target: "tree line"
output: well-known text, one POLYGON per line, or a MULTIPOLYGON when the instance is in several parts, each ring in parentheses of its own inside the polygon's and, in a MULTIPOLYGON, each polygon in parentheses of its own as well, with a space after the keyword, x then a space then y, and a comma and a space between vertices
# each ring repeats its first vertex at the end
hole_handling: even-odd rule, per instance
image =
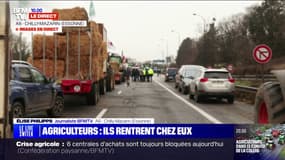
POLYGON ((246 14, 240 14, 234 15, 224 20, 217 25, 211 24, 209 30, 204 33, 197 41, 190 38, 185 38, 180 45, 176 59, 176 62, 178 66, 185 64, 197 64, 205 66, 225 66, 228 64, 232 64, 236 66, 244 67, 248 65, 252 65, 256 64, 252 57, 252 51, 257 44, 266 44, 271 47, 273 54, 273 59, 277 59, 285 55, 285 1, 279 0, 264 0, 261 5, 248 7, 246 14))

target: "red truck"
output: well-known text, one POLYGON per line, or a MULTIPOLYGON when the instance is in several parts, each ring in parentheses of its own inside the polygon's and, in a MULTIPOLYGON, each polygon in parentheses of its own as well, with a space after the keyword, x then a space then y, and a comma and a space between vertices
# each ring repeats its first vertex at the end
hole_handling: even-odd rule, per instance
MULTIPOLYGON (((101 40, 104 44, 98 47, 100 48, 96 48, 96 45, 93 44, 92 36, 95 29, 90 28, 90 31, 87 31, 88 36, 89 34, 90 41, 89 45, 84 45, 86 44, 80 42, 80 38, 78 38, 78 56, 77 63, 73 63, 73 65, 77 65, 79 75, 74 79, 74 77, 70 78, 66 78, 61 81, 61 85, 64 95, 82 95, 86 97, 87 104, 91 105, 95 105, 99 100, 100 95, 105 94, 106 90, 111 85, 111 81, 107 81, 107 61, 108 57, 106 41, 107 41, 106 34, 106 30, 103 24, 99 24, 99 32, 101 35, 101 40), (85 47, 89 48, 89 54, 84 53, 84 56, 87 57, 87 60, 81 60, 82 56, 80 54, 80 47, 85 47), (83 62, 85 64, 79 64, 83 62)), ((78 30, 78 37, 82 36, 78 30)), ((68 64, 68 59, 67 62, 68 64)))
POLYGON ((56 33, 52 35, 33 35, 33 55, 30 59, 30 62, 36 67, 43 71, 46 76, 55 78, 60 83, 64 95, 72 95, 85 96, 88 105, 95 105, 99 100, 100 95, 104 95, 106 91, 111 91, 111 74, 107 74, 107 63, 108 59, 107 44, 107 31, 103 24, 98 24, 93 21, 88 21, 88 15, 85 9, 77 7, 78 8, 66 9, 54 9, 53 12, 57 12, 59 15, 59 20, 75 20, 71 17, 77 17, 78 20, 83 20, 87 22, 87 26, 81 27, 63 27, 61 33, 56 33))

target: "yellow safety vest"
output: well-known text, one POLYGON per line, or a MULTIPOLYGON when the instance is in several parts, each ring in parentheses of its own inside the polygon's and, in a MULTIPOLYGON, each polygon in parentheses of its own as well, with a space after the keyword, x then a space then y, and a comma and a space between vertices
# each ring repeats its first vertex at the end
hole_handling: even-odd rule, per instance
POLYGON ((153 75, 153 73, 154 73, 152 69, 150 68, 148 72, 149 72, 149 75, 153 75))

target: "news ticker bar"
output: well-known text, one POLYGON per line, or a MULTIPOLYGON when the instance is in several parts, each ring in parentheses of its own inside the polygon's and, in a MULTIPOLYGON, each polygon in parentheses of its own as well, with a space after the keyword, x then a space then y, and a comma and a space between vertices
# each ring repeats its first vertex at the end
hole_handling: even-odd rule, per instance
POLYGON ((118 159, 119 154, 123 160, 127 157, 149 159, 169 159, 169 155, 165 153, 171 153, 175 158, 182 159, 186 157, 197 157, 193 159, 210 159, 215 156, 216 159, 258 159, 262 160, 265 157, 273 158, 280 155, 270 151, 275 150, 285 149, 285 145, 277 143, 279 137, 272 137, 272 144, 265 137, 274 130, 280 131, 280 136, 285 130, 285 125, 262 125, 214 124, 155 124, 153 118, 21 118, 19 119, 14 119, 14 134, 13 145, 2 145, 5 147, 14 146, 6 150, 13 151, 17 153, 7 159, 17 159, 23 155, 36 156, 40 154, 47 159, 52 155, 60 156, 68 154, 80 155, 88 159, 103 156, 110 156, 106 159, 118 159), (129 153, 130 148, 134 154, 129 153), (147 152, 149 157, 145 158, 147 152))
POLYGON ((95 119, 81 118, 65 119, 33 118, 28 118, 24 119, 14 119, 14 138, 85 138, 154 138, 234 138, 234 125, 224 124, 220 125, 214 124, 153 124, 153 119, 95 119), (102 123, 106 121, 113 123, 111 123, 102 123), (146 122, 144 123, 135 123, 133 122, 146 122), (116 123, 113 122, 118 121, 122 123, 116 123), (133 123, 123 123, 129 121, 133 123))
POLYGON ((244 149, 242 149, 241 142, 236 142, 236 140, 232 138, 194 138, 196 139, 188 138, 181 138, 177 139, 173 138, 145 139, 103 139, 99 138, 99 139, 94 138, 92 139, 8 139, 0 141, 0 152, 3 151, 2 153, 9 154, 5 160, 16 159, 38 159, 39 155, 43 159, 49 159, 58 160, 66 159, 61 156, 68 156, 68 159, 75 159, 79 156, 84 159, 114 159, 118 160, 123 159, 134 159, 138 160, 153 159, 159 160, 172 159, 192 159, 210 159, 229 160, 233 159, 238 160, 254 159, 263 160, 273 160, 276 152, 263 147, 256 146, 255 142, 251 140, 243 140, 247 142, 244 149))
POLYGON ((81 159, 99 159, 120 160, 133 159, 140 160, 153 159, 157 160, 176 159, 182 160, 183 159, 201 159, 213 159, 211 158, 222 160, 231 160, 234 156, 234 139, 158 139, 129 139, 123 138, 125 139, 12 139, 5 142, 1 143, 5 149, 5 160, 18 159, 16 160, 25 159, 44 159, 61 160, 65 159, 72 160, 78 160, 78 156, 81 159))

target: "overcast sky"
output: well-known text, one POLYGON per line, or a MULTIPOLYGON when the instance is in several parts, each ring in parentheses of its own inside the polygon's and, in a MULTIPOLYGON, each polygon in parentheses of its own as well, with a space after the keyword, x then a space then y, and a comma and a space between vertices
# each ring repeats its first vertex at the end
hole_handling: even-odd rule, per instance
MULTIPOLYGON (((176 56, 179 38, 180 36, 180 42, 187 37, 194 38, 201 36, 204 23, 202 18, 198 16, 193 16, 193 12, 203 17, 208 25, 214 17, 216 20, 216 24, 233 15, 240 13, 245 13, 247 8, 253 5, 260 4, 260 1, 249 1, 182 1, 178 2, 170 1, 126 1, 94 1, 95 11, 95 21, 97 22, 104 23, 108 32, 108 39, 114 43, 119 53, 123 50, 125 56, 134 58, 140 61, 155 59, 160 59, 164 56, 168 55, 172 55, 176 56)), ((90 1, 44 1, 42 2, 36 1, 24 3, 25 7, 38 7, 43 8, 45 12, 51 11, 54 8, 70 8, 78 6, 86 8, 88 13, 90 1)), ((11 2, 11 9, 14 7, 19 7, 17 2, 11 2)))

